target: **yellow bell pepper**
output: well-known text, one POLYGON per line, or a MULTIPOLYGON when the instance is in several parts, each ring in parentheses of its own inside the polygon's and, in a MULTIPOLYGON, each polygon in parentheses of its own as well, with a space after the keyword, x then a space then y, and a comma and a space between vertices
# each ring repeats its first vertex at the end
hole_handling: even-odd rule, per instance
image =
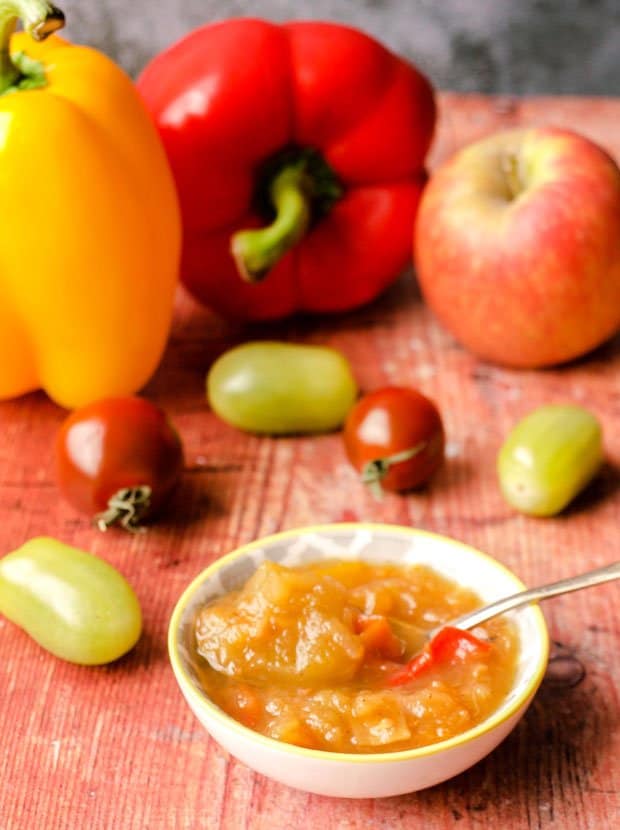
POLYGON ((42 387, 58 404, 72 409, 99 398, 134 393, 146 383, 158 365, 168 337, 180 254, 180 215, 173 181, 160 141, 129 77, 109 59, 93 49, 72 45, 49 33, 63 24, 62 13, 44 0, 0 0, 0 400, 42 387), (25 31, 13 34, 19 18, 25 31))

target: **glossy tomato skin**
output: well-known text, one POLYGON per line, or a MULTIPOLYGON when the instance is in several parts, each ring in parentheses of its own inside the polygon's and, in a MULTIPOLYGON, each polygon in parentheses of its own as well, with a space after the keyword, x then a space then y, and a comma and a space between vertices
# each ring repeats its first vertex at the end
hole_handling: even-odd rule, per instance
POLYGON ((420 450, 410 459, 389 464, 386 474, 380 480, 381 487, 391 491, 406 491, 420 486, 427 482, 441 464, 444 456, 445 436, 442 420, 438 408, 431 400, 413 388, 397 386, 391 386, 378 389, 362 397, 350 411, 345 424, 343 437, 347 455, 353 466, 361 472, 369 462, 388 459, 397 454, 422 444, 420 450))
POLYGON ((56 474, 58 486, 64 497, 78 510, 93 515, 106 510, 112 497, 124 488, 149 487, 151 491, 147 515, 152 516, 159 510, 178 481, 183 465, 183 452, 180 438, 162 409, 146 399, 133 396, 100 400, 74 411, 62 424, 56 436, 55 447, 56 474))

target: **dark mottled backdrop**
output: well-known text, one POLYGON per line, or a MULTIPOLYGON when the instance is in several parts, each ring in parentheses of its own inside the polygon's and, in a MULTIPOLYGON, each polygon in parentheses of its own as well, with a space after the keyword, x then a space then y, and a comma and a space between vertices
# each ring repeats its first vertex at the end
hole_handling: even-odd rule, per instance
POLYGON ((244 14, 278 20, 297 18, 322 18, 359 25, 420 65, 440 88, 466 91, 528 93, 549 93, 620 94, 620 0, 306 0, 124 0, 57 0, 69 17, 68 32, 72 38, 102 48, 135 75, 152 54, 196 26, 210 20, 244 14))

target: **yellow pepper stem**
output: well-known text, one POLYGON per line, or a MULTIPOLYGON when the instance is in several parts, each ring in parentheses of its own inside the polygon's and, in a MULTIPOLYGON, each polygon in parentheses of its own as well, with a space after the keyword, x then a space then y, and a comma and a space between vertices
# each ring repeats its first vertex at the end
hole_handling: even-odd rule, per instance
POLYGON ((55 31, 64 26, 64 13, 46 0, 0 0, 0 95, 19 89, 19 81, 25 76, 23 70, 11 56, 10 51, 10 42, 20 20, 24 29, 36 40, 42 40, 55 31))

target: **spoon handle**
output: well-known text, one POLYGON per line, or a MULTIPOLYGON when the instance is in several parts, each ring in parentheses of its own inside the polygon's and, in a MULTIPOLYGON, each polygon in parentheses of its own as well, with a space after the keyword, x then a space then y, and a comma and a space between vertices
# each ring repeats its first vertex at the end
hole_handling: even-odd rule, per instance
POLYGON ((620 560, 606 566, 539 587, 519 592, 499 600, 487 606, 465 614, 450 623, 454 627, 465 630, 476 626, 502 613, 529 603, 610 581, 620 578, 620 560))

